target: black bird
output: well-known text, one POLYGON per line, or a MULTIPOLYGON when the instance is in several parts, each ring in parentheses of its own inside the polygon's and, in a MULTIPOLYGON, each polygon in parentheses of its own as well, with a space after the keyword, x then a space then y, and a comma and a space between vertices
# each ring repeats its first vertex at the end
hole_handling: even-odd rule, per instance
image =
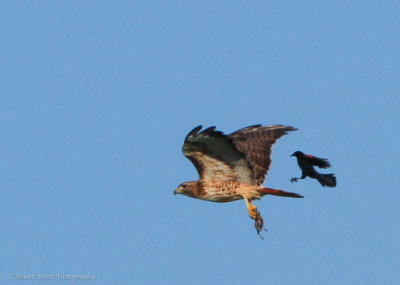
POLYGON ((317 157, 305 154, 300 151, 296 151, 290 156, 296 156, 297 160, 299 166, 302 171, 302 176, 298 178, 293 177, 290 182, 297 182, 298 179, 305 179, 307 176, 314 179, 317 179, 322 186, 335 187, 336 185, 336 177, 332 174, 322 174, 317 172, 314 168, 314 166, 325 169, 331 166, 327 159, 317 157))

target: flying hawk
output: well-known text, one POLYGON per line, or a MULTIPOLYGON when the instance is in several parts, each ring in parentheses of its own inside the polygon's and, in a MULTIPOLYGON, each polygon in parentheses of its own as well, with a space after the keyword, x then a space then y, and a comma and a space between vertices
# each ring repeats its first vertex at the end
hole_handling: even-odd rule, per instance
POLYGON ((229 202, 244 198, 249 216, 253 219, 259 218, 259 213, 251 201, 268 194, 272 195, 299 198, 303 198, 301 195, 261 186, 271 165, 271 148, 277 139, 291 131, 297 130, 291 126, 273 125, 266 126, 254 125, 239 130, 230 134, 226 135, 212 127, 200 131, 203 126, 198 126, 188 133, 184 141, 182 152, 194 164, 199 175, 199 180, 184 182, 175 189, 174 194, 182 194, 193 198, 216 202, 229 202))

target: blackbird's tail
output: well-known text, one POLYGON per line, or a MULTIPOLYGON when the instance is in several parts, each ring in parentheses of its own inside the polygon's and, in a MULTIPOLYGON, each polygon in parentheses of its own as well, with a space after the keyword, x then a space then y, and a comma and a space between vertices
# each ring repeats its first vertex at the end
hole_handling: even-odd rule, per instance
POLYGON ((282 190, 278 190, 269 188, 263 188, 258 190, 257 191, 263 195, 271 195, 287 197, 298 198, 302 198, 304 197, 296 193, 288 192, 282 190))
POLYGON ((335 187, 336 185, 336 176, 335 178, 334 174, 318 174, 317 179, 322 186, 324 187, 326 186, 331 187, 335 187))

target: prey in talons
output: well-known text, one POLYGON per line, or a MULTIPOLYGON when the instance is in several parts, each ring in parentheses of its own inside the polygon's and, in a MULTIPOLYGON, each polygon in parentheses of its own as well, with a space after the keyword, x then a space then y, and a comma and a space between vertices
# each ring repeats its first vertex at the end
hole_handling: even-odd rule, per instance
MULTIPOLYGON (((264 226, 264 222, 262 217, 259 211, 256 211, 256 215, 255 222, 254 226, 255 226, 258 236, 263 240, 265 238, 259 233, 263 230, 264 226)), ((264 231, 267 231, 265 228, 264 231)))

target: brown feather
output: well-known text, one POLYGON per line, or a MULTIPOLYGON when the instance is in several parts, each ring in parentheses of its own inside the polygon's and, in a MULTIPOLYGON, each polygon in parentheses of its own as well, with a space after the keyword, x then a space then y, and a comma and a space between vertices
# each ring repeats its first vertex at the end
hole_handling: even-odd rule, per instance
POLYGON ((227 136, 232 139, 236 148, 244 154, 250 163, 253 169, 255 178, 254 184, 258 186, 262 184, 269 169, 271 164, 271 149, 276 140, 287 133, 287 132, 297 130, 291 126, 273 125, 267 126, 255 125, 241 129, 227 136))
POLYGON ((201 181, 213 180, 218 181, 229 180, 241 182, 253 185, 258 185, 262 184, 271 164, 271 148, 277 139, 291 131, 297 129, 291 127, 278 125, 263 126, 259 125, 253 125, 239 130, 229 135, 226 135, 219 131, 215 131, 215 127, 208 128, 199 133, 201 126, 194 128, 186 137, 182 150, 185 156, 188 157, 195 166, 198 172, 201 181))
POLYGON ((208 128, 199 133, 200 126, 192 130, 186 137, 182 150, 184 155, 191 160, 199 173, 200 181, 226 181, 224 180, 240 181, 251 184, 254 180, 254 174, 251 165, 243 154, 238 151, 230 138, 219 131, 215 131, 215 127, 208 128))

